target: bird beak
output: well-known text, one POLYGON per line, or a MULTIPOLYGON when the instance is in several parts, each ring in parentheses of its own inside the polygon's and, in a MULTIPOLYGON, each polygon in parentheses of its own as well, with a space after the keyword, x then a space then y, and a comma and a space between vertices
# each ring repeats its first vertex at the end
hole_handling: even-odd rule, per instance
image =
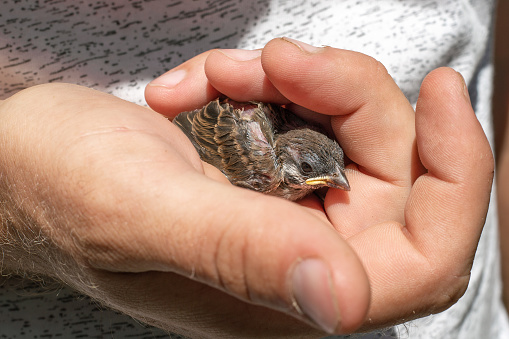
POLYGON ((306 184, 314 186, 315 185, 322 185, 335 188, 341 189, 346 191, 350 191, 350 186, 348 181, 344 173, 341 172, 339 175, 335 176, 324 176, 322 177, 310 178, 306 180, 306 184))

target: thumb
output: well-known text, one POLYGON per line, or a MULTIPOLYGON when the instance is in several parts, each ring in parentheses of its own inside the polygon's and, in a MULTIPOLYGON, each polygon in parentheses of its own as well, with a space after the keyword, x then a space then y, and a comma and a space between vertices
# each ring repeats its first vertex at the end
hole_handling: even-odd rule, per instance
MULTIPOLYGON (((232 187, 220 191, 215 183, 209 183, 211 187, 205 189, 200 193, 201 203, 195 205, 196 211, 190 215, 207 214, 205 219, 189 221, 197 235, 206 234, 206 243, 201 243, 200 249, 192 254, 196 270, 202 270, 204 281, 219 287, 241 299, 285 311, 312 321, 328 333, 352 331, 363 322, 369 303, 369 286, 362 266, 351 249, 332 228, 296 204, 232 187)), ((186 249, 182 248, 180 253, 185 253, 186 249)))
MULTIPOLYGON (((135 243, 136 247, 129 258, 121 257, 122 262, 129 262, 130 271, 172 271, 217 288, 247 302, 272 308, 292 315, 330 333, 354 331, 364 320, 369 304, 370 295, 367 277, 359 260, 350 248, 331 227, 299 205, 287 201, 216 182, 194 172, 188 172, 180 177, 182 183, 194 183, 192 188, 180 189, 173 184, 162 188, 159 192, 181 192, 178 197, 170 193, 154 202, 131 222, 141 224, 132 235, 113 240, 125 257, 125 243, 135 243)), ((96 259, 92 262, 101 269, 116 270, 123 265, 111 260, 111 253, 95 253, 96 259)), ((141 201, 151 198, 138 195, 136 200, 141 201)))

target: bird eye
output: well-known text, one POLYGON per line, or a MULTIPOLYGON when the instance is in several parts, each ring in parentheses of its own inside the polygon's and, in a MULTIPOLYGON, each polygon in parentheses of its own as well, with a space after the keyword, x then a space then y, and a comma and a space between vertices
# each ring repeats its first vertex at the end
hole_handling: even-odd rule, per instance
POLYGON ((309 173, 313 171, 313 170, 312 166, 308 163, 306 162, 302 162, 301 164, 301 168, 304 173, 309 173))

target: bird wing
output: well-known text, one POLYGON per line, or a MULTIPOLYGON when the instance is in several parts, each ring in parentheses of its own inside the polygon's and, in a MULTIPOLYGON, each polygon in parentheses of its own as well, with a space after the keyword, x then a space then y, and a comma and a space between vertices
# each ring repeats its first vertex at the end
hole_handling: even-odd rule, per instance
POLYGON ((240 108, 225 101, 214 100, 201 109, 180 114, 173 120, 192 141, 202 160, 211 164, 222 171, 233 184, 259 191, 266 192, 271 190, 278 186, 281 179, 274 149, 274 137, 272 131, 272 125, 258 105, 244 105, 240 108))
POLYGON ((185 134, 192 143, 197 151, 201 155, 201 146, 197 142, 192 132, 193 130, 193 125, 194 117, 198 114, 201 109, 185 112, 180 113, 174 118, 172 122, 180 128, 185 134))

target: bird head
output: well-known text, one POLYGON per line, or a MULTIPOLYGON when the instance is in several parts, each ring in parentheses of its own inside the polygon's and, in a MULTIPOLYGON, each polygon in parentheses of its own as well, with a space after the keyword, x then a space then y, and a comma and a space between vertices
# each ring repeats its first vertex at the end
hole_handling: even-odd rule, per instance
POLYGON ((308 128, 292 130, 280 135, 276 142, 276 151, 282 171, 283 177, 286 185, 295 189, 311 190, 326 186, 349 191, 350 187, 347 179, 345 175, 344 158, 344 152, 338 143, 323 134, 308 128))

